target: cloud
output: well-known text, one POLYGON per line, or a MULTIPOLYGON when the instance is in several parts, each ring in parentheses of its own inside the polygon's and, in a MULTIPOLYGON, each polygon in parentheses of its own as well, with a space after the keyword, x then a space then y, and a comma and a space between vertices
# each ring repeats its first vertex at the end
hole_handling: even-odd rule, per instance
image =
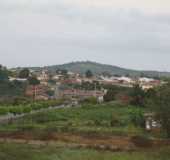
MULTIPOLYGON (((1 0, 0 3, 0 55, 2 62, 8 65, 13 66, 20 64, 24 65, 28 63, 28 65, 44 65, 52 63, 62 63, 66 61, 83 59, 85 60, 90 59, 107 63, 121 65, 134 68, 137 67, 146 68, 151 65, 144 65, 145 58, 155 56, 156 61, 151 67, 158 69, 163 69, 162 64, 169 57, 170 47, 168 43, 170 40, 170 13, 163 12, 163 6, 165 5, 162 1, 160 8, 158 7, 159 1, 144 1, 140 2, 129 0, 128 3, 124 1, 103 0, 93 1, 64 0, 60 1, 52 0, 31 0, 1 0), (154 12, 147 12, 152 3, 153 4, 154 12), (15 57, 21 57, 19 59, 15 57)), ((169 2, 164 1, 168 7, 169 2)))
POLYGON ((29 8, 39 7, 50 6, 50 7, 55 6, 61 5, 66 6, 72 7, 74 6, 84 8, 124 8, 122 9, 128 8, 132 8, 141 9, 150 12, 169 12, 170 5, 170 1, 168 0, 144 0, 140 1, 132 0, 118 0, 120 1, 114 0, 61 0, 63 1, 59 0, 1 0, 1 6, 12 7, 17 7, 15 6, 29 8))

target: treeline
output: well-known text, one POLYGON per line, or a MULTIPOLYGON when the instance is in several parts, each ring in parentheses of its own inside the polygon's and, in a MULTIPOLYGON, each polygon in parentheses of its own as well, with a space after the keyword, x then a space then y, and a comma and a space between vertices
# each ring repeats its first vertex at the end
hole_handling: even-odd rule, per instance
MULTIPOLYGON (((161 132, 166 134, 165 135, 170 138, 170 83, 168 82, 163 85, 153 88, 146 90, 146 91, 141 88, 138 84, 135 85, 131 88, 109 85, 102 86, 102 88, 107 89, 107 93, 104 97, 104 101, 106 102, 115 101, 120 101, 127 105, 131 105, 136 107, 137 108, 141 109, 143 108, 148 112, 154 115, 154 117, 153 117, 157 122, 157 123, 161 125, 161 132)), ((135 114, 137 119, 141 119, 140 117, 141 113, 136 113, 135 111, 134 116, 135 114)))
POLYGON ((128 104, 130 104, 139 108, 145 108, 145 110, 153 115, 153 117, 161 127, 161 132, 166 134, 165 135, 169 138, 170 138, 170 83, 165 83, 165 84, 155 88, 150 89, 146 91, 142 90, 142 89, 139 85, 135 85, 134 87, 129 90, 123 91, 117 89, 117 90, 110 88, 105 96, 105 101, 109 101, 116 100, 117 96, 116 95, 118 94, 123 95, 127 98, 126 99, 122 99, 128 104))
POLYGON ((19 97, 21 98, 25 96, 25 92, 27 85, 36 85, 40 84, 40 83, 36 76, 31 74, 29 70, 30 69, 23 69, 17 72, 15 71, 10 71, 6 68, 0 65, 0 103, 13 103, 11 102, 16 100, 15 99, 19 97), (17 80, 17 78, 24 79, 26 80, 21 81, 17 80), (16 78, 16 80, 10 80, 10 77, 16 78))
POLYGON ((24 95, 24 93, 26 85, 25 83, 17 81, 10 81, 9 78, 11 74, 12 76, 12 72, 11 72, 4 67, 0 66, 0 101, 7 100, 11 98, 12 97, 20 96, 24 95))

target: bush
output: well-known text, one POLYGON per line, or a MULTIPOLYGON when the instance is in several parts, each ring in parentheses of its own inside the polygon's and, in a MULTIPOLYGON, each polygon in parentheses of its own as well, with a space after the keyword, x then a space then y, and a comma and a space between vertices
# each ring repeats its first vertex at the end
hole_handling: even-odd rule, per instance
POLYGON ((104 96, 104 100, 105 102, 109 102, 115 100, 115 97, 117 93, 115 90, 109 89, 105 95, 104 96))
POLYGON ((143 89, 137 84, 136 86, 135 84, 130 94, 131 99, 130 104, 135 105, 142 106, 143 107, 144 106, 145 98, 145 93, 143 89))
POLYGON ((96 126, 101 126, 101 120, 97 119, 96 120, 95 118, 94 123, 96 126))
POLYGON ((120 120, 118 116, 119 115, 113 114, 112 115, 111 119, 110 124, 112 127, 119 126, 120 124, 120 120))
POLYGON ((4 115, 8 114, 9 110, 7 107, 0 107, 0 115, 4 115))
POLYGON ((32 109, 30 106, 24 106, 23 109, 23 113, 30 113, 32 109))
POLYGON ((152 147, 153 143, 152 142, 149 138, 141 136, 135 136, 131 138, 131 141, 138 147, 152 147))
POLYGON ((15 97, 13 100, 12 105, 17 105, 24 104, 28 104, 30 100, 28 98, 22 97, 15 97))
POLYGON ((86 104, 94 104, 94 105, 98 103, 97 98, 95 97, 91 97, 87 98, 81 101, 81 103, 86 104))
POLYGON ((18 114, 22 114, 23 112, 23 107, 19 106, 17 106, 13 107, 15 106, 9 108, 9 112, 14 114, 14 115, 18 114))
POLYGON ((44 107, 40 104, 38 103, 33 103, 32 105, 31 103, 31 108, 34 110, 38 110, 44 107))
POLYGON ((139 108, 138 109, 136 108, 134 109, 132 109, 129 111, 130 121, 136 126, 144 127, 145 125, 145 120, 143 111, 139 108))

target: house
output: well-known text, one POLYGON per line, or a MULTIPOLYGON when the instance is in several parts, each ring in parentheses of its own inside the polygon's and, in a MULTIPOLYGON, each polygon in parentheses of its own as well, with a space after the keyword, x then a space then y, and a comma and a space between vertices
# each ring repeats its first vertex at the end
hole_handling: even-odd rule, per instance
POLYGON ((69 78, 64 80, 63 79, 62 84, 81 84, 82 82, 82 80, 78 78, 69 78))
POLYGON ((49 80, 49 76, 46 70, 41 71, 43 72, 36 78, 40 81, 48 81, 49 80))
POLYGON ((25 94, 26 96, 31 97, 32 97, 37 100, 47 100, 49 97, 46 93, 48 89, 46 86, 42 85, 32 86, 34 85, 29 85, 26 89, 25 94))
POLYGON ((105 94, 103 91, 94 91, 94 90, 92 91, 86 90, 70 89, 65 89, 67 90, 60 91, 60 97, 73 98, 83 99, 91 97, 95 97, 97 98, 99 102, 103 102, 103 98, 105 94))
POLYGON ((147 90, 161 85, 161 81, 160 80, 156 80, 152 78, 148 78, 142 77, 143 78, 139 78, 139 81, 138 79, 139 84, 143 90, 147 90))
POLYGON ((121 76, 123 77, 114 77, 116 76, 108 77, 100 76, 100 80, 97 80, 102 84, 115 85, 125 87, 133 87, 134 81, 132 78, 121 76))

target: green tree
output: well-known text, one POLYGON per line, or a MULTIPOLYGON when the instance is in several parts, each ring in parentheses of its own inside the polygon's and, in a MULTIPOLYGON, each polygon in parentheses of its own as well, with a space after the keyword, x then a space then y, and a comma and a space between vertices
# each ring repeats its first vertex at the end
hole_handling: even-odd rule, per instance
POLYGON ((133 105, 144 106, 145 100, 145 91, 143 90, 142 89, 139 85, 140 84, 135 84, 137 85, 134 85, 132 90, 130 94, 131 98, 131 102, 129 102, 133 105))
POLYGON ((5 68, 4 70, 1 66, 0 71, 0 82, 8 81, 8 72, 5 68))
POLYGON ((38 77, 33 76, 28 78, 29 84, 35 86, 40 84, 40 81, 36 78, 38 77))
POLYGON ((129 112, 129 117, 131 122, 136 126, 144 127, 145 126, 145 122, 144 113, 142 109, 140 108, 132 108, 129 112))
POLYGON ((29 69, 26 68, 24 69, 19 72, 19 76, 17 77, 22 78, 28 78, 30 74, 30 73, 29 69))
POLYGON ((159 120, 161 124, 162 128, 166 133, 169 138, 170 138, 170 83, 167 84, 162 86, 157 90, 155 95, 152 99, 152 107, 153 111, 157 114, 156 115, 157 120, 159 120))
POLYGON ((89 78, 93 77, 93 74, 91 70, 87 70, 85 74, 87 78, 89 78))

